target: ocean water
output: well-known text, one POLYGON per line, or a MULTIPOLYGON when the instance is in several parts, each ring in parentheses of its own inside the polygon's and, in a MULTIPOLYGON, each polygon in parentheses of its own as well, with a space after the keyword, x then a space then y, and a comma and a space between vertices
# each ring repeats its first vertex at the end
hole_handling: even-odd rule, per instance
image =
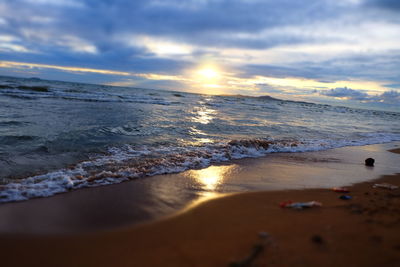
POLYGON ((235 96, 215 96, 156 90, 119 87, 5 77, 0 77, 0 203, 48 196, 80 188, 111 184, 158 174, 181 172, 188 169, 204 168, 214 163, 249 157, 258 157, 277 152, 298 152, 324 150, 332 148, 400 141, 400 113, 359 109, 273 99, 235 96))

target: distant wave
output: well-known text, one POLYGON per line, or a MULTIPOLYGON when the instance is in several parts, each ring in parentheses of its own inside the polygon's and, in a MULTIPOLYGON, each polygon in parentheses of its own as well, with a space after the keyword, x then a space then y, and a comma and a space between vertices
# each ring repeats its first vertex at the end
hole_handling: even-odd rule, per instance
POLYGON ((14 136, 0 136, 0 141, 2 144, 9 145, 13 145, 19 142, 33 141, 34 140, 38 138, 39 137, 34 136, 20 135, 21 136, 18 135, 14 136))
POLYGON ((12 121, 0 121, 0 126, 18 126, 22 125, 29 124, 28 122, 12 121))
POLYGON ((174 101, 167 101, 163 99, 155 97, 129 97, 113 94, 98 94, 94 93, 80 92, 76 90, 64 91, 52 91, 48 89, 42 89, 42 87, 28 87, 31 89, 18 90, 13 87, 6 87, 7 89, 0 90, 0 95, 4 95, 10 97, 23 99, 32 100, 40 98, 51 98, 67 100, 73 101, 96 102, 119 102, 134 103, 145 104, 168 105, 175 104, 180 102, 174 101))

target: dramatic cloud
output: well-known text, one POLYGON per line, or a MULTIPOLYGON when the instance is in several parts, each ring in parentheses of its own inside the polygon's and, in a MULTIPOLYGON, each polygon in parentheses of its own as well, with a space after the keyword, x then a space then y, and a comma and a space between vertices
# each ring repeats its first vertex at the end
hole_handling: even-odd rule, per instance
POLYGON ((385 102, 386 103, 395 104, 399 104, 400 102, 400 93, 396 91, 388 91, 386 92, 385 92, 378 97, 379 101, 385 102))
POLYGON ((368 94, 364 92, 358 91, 360 90, 355 90, 345 87, 341 88, 337 88, 322 92, 321 93, 322 95, 340 98, 345 98, 355 100, 364 100, 368 98, 368 94))
POLYGON ((400 67, 400 1, 390 0, 310 0, 306 1, 288 0, 173 0, 169 1, 153 0, 2 0, 0 4, 0 58, 9 63, 0 65, 0 75, 37 76, 43 78, 53 78, 86 82, 100 82, 110 84, 145 86, 211 93, 237 93, 260 94, 272 92, 282 97, 286 96, 305 98, 314 90, 336 88, 330 94, 350 94, 342 97, 343 101, 361 99, 365 95, 380 95, 387 91, 400 92, 400 78, 398 74, 400 67), (195 77, 196 69, 210 66, 220 71, 218 82, 209 83, 195 77), (97 71, 87 72, 70 70, 106 70, 107 73, 97 71), (180 77, 172 82, 166 77, 180 77), (129 78, 117 73, 129 73, 129 78), (366 91, 351 92, 362 88, 366 91), (144 74, 139 76, 130 74, 144 74))
POLYGON ((330 97, 341 98, 351 100, 356 100, 364 102, 371 102, 391 104, 396 104, 400 103, 400 93, 396 91, 387 91, 380 94, 372 95, 368 94, 364 91, 351 89, 351 88, 344 87, 342 88, 336 88, 318 92, 322 95, 330 97))

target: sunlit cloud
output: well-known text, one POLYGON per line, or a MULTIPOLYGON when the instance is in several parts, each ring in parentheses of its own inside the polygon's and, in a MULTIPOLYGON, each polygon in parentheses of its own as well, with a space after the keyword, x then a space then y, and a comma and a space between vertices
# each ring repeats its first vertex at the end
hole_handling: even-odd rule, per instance
POLYGON ((43 44, 43 47, 55 46, 61 49, 79 53, 97 54, 98 50, 96 46, 84 39, 73 35, 63 35, 44 29, 39 30, 31 27, 25 27, 20 30, 21 35, 26 39, 33 43, 43 44))
POLYGON ((252 78, 254 79, 249 79, 248 82, 256 84, 262 84, 266 83, 267 84, 285 87, 306 88, 312 89, 324 87, 344 87, 348 86, 352 88, 359 89, 367 90, 371 92, 375 92, 384 91, 385 89, 380 83, 373 81, 345 81, 323 82, 311 79, 291 78, 280 78, 270 77, 256 76, 252 78))
MULTIPOLYGON (((188 79, 179 76, 169 75, 156 74, 152 73, 136 73, 119 71, 100 69, 87 68, 77 67, 63 66, 43 64, 29 63, 18 62, 4 61, 0 61, 0 68, 20 68, 35 69, 33 68, 42 69, 52 69, 69 72, 86 73, 94 73, 106 75, 128 76, 139 77, 151 80, 179 81, 188 81, 188 79)), ((132 84, 129 80, 125 84, 132 84)), ((113 84, 118 84, 118 81, 113 84)), ((119 83, 123 85, 123 82, 119 83)))
POLYGON ((182 43, 172 41, 154 37, 142 35, 135 35, 131 36, 126 36, 121 38, 130 45, 134 47, 143 47, 149 52, 155 56, 160 57, 171 57, 189 55, 193 52, 193 48, 189 45, 182 43))
POLYGON ((6 61, 0 61, 0 68, 26 68, 30 69, 34 68, 45 69, 52 69, 71 72, 75 72, 94 73, 110 75, 114 75, 127 76, 132 75, 131 73, 127 72, 116 71, 100 69, 83 68, 77 67, 60 66, 56 65, 41 64, 31 63, 16 62, 6 61))
POLYGON ((19 39, 15 37, 10 35, 0 35, 0 42, 7 42, 7 43, 16 41, 19 39))
POLYGON ((95 45, 89 43, 89 42, 82 39, 78 38, 75 36, 63 36, 63 37, 59 39, 56 43, 60 46, 64 46, 70 49, 75 52, 82 53, 98 54, 97 53, 98 51, 95 45))
POLYGON ((19 33, 23 38, 32 43, 37 43, 35 42, 44 43, 49 43, 54 42, 53 35, 52 33, 45 29, 37 29, 30 27, 22 27, 19 32, 19 33))
POLYGON ((270 28, 257 32, 245 32, 225 33, 218 35, 226 46, 222 49, 211 47, 205 48, 204 50, 214 54, 220 59, 230 63, 239 65, 246 64, 275 64, 279 65, 296 63, 301 62, 321 62, 339 57, 348 58, 354 56, 368 56, 381 53, 388 53, 399 50, 400 36, 400 28, 398 23, 381 21, 373 22, 363 22, 360 17, 360 22, 351 24, 347 21, 338 21, 336 22, 328 21, 316 24, 294 25, 270 28))
MULTIPOLYGON (((63 66, 42 64, 2 61, 0 61, 0 68, 15 68, 19 69, 24 68, 32 70, 35 69, 52 69, 69 72, 86 73, 94 73, 106 75, 129 76, 147 80, 182 82, 185 86, 184 90, 188 91, 213 94, 234 94, 238 92, 254 95, 261 95, 266 93, 265 88, 279 88, 280 93, 292 94, 304 92, 311 94, 317 89, 321 92, 321 95, 332 96, 329 92, 333 92, 330 88, 353 88, 350 90, 360 90, 366 95, 381 94, 388 91, 387 87, 377 82, 371 81, 345 81, 323 82, 311 79, 289 78, 279 78, 263 76, 255 76, 244 78, 236 77, 234 73, 225 72, 216 68, 215 66, 205 65, 189 72, 187 76, 181 75, 168 75, 152 73, 136 73, 110 70, 63 66)), ((133 79, 111 82, 106 84, 121 86, 133 86, 137 84, 137 80, 133 79)), ((336 97, 341 97, 337 94, 336 97)), ((339 91, 334 92, 339 93, 339 91)))
POLYGON ((20 44, 20 39, 14 36, 8 35, 0 35, 0 51, 9 52, 7 51, 22 53, 33 52, 24 46, 20 44))
POLYGON ((9 43, 0 43, 0 51, 6 51, 4 52, 10 51, 17 52, 21 52, 26 53, 31 51, 25 47, 21 45, 9 43))
POLYGON ((187 81, 189 80, 185 78, 180 76, 171 75, 153 74, 149 73, 151 74, 132 74, 136 76, 145 78, 150 80, 154 80, 179 81, 187 81))
POLYGON ((127 87, 133 87, 137 85, 137 81, 133 79, 125 79, 125 80, 103 83, 106 85, 114 86, 127 87))
MULTIPOLYGON (((381 93, 388 90, 383 84, 375 81, 351 80, 326 82, 310 79, 292 77, 280 78, 264 76, 236 77, 234 73, 221 73, 221 76, 218 81, 218 86, 219 90, 217 91, 210 90, 209 93, 217 93, 234 94, 238 92, 254 95, 262 95, 267 93, 276 94, 276 89, 283 94, 303 94, 301 93, 312 94, 313 90, 324 88, 327 90, 331 88, 348 87, 363 91, 370 94, 374 94, 381 93), (268 90, 269 87, 272 90, 268 90)), ((207 83, 203 83, 202 85, 207 85, 207 83)), ((193 82, 197 82, 195 78, 193 82)))

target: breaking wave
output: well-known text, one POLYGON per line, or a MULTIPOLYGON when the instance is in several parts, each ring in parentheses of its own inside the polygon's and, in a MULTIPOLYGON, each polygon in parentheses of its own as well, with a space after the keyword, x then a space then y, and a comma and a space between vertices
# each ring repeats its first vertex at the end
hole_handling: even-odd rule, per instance
POLYGON ((71 167, 39 175, 17 180, 7 184, 0 186, 0 202, 20 201, 38 197, 45 197, 79 188, 113 184, 125 181, 158 174, 177 173, 190 169, 203 168, 215 163, 250 157, 261 157, 270 153, 283 152, 300 152, 324 150, 338 147, 363 145, 396 141, 400 141, 400 134, 376 133, 374 134, 367 134, 358 140, 283 140, 251 139, 233 140, 202 146, 175 147, 165 146, 154 147, 125 145, 120 147, 110 147, 106 155, 99 155, 89 160, 81 162, 71 167))

